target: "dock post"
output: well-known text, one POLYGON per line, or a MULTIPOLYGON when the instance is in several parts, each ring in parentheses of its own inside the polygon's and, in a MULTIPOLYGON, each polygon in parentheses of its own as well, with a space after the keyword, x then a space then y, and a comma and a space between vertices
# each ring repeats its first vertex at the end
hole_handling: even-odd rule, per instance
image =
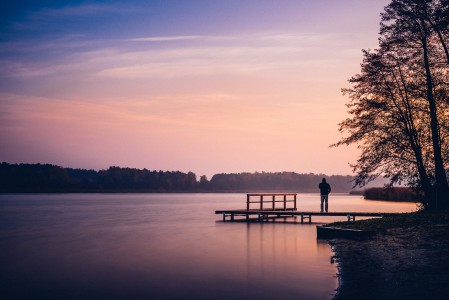
POLYGON ((234 215, 235 214, 231 213, 231 221, 234 221, 234 215))
POLYGON ((224 211, 222 215, 223 215, 223 222, 227 221, 226 220, 226 214, 224 211))
POLYGON ((275 208, 275 195, 273 195, 272 198, 272 209, 274 212, 275 208))
POLYGON ((304 218, 304 214, 302 212, 301 215, 301 224, 305 223, 303 222, 304 218))
POLYGON ((250 196, 251 195, 247 194, 247 210, 251 209, 250 208, 250 196))
POLYGON ((263 210, 263 195, 260 195, 260 210, 263 210))
POLYGON ((352 221, 355 221, 355 215, 351 216, 350 214, 347 214, 348 222, 350 222, 352 218, 352 221))
POLYGON ((286 195, 283 196, 284 204, 284 211, 288 210, 287 209, 286 202, 286 195))
POLYGON ((261 213, 256 214, 258 215, 258 221, 260 222, 261 217, 261 213))
POLYGON ((297 209, 297 196, 298 195, 294 194, 294 211, 298 210, 297 209))

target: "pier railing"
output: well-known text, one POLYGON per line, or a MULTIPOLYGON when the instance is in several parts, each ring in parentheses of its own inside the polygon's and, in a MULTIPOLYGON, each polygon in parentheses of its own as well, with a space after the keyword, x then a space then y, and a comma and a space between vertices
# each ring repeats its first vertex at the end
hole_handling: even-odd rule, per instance
POLYGON ((247 210, 249 211, 251 208, 251 204, 255 205, 257 206, 256 210, 270 210, 274 211, 278 210, 289 211, 297 211, 297 193, 252 193, 247 195, 247 210), (281 207, 275 204, 281 203, 281 207), (288 204, 293 203, 293 206, 288 204), (254 200, 255 197, 258 200, 254 200))

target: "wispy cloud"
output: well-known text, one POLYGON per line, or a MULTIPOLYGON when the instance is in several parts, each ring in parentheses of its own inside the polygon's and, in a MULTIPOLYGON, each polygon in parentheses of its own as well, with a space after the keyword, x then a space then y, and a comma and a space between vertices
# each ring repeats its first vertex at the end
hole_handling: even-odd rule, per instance
MULTIPOLYGON (((51 77, 69 74, 84 78, 109 78, 127 80, 150 78, 177 78, 197 76, 224 75, 228 76, 241 75, 257 77, 264 76, 290 77, 294 74, 308 73, 308 79, 312 78, 317 71, 323 68, 330 69, 337 69, 345 57, 354 53, 347 50, 352 48, 343 44, 346 40, 337 35, 305 33, 258 33, 258 34, 234 36, 173 36, 141 37, 119 41, 105 45, 98 43, 83 43, 74 41, 75 45, 80 45, 87 48, 82 51, 75 48, 58 59, 51 57, 38 63, 19 61, 13 59, 0 61, 4 67, 10 71, 9 76, 28 78, 44 76, 51 77), (164 43, 153 47, 152 42, 178 41, 183 43, 164 43), (332 51, 327 50, 332 47, 332 51)), ((56 43, 52 41, 51 47, 55 47, 56 43)))
POLYGON ((219 37, 207 36, 191 36, 140 38, 133 40, 144 41, 192 41, 192 43, 159 49, 134 50, 130 48, 124 51, 94 52, 87 54, 91 62, 104 62, 109 61, 113 66, 101 69, 94 75, 102 77, 125 78, 162 77, 160 78, 221 74, 242 74, 260 76, 261 72, 288 73, 295 69, 314 68, 318 69, 323 66, 323 61, 328 68, 335 66, 343 54, 337 45, 341 43, 337 36, 309 34, 262 34, 242 36, 219 37), (333 51, 328 51, 328 47, 333 47, 333 51))
POLYGON ((342 39, 346 37, 340 33, 339 35, 333 34, 319 34, 311 32, 301 33, 265 32, 260 33, 247 34, 233 35, 201 35, 161 36, 157 36, 139 37, 128 39, 128 41, 139 42, 149 42, 172 41, 182 41, 195 40, 203 42, 217 42, 224 43, 222 42, 239 43, 265 43, 269 42, 274 43, 309 43, 318 42, 335 39, 337 36, 342 39))
POLYGON ((194 40, 203 38, 205 36, 157 36, 153 37, 147 37, 135 38, 129 39, 129 41, 138 42, 158 42, 173 41, 177 41, 194 40))

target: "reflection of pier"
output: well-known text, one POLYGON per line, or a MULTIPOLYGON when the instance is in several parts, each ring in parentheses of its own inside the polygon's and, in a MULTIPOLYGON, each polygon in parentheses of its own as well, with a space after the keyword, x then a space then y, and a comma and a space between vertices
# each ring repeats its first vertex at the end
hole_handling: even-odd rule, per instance
POLYGON ((355 217, 381 217, 389 215, 398 215, 394 213, 364 212, 325 212, 297 211, 297 194, 289 193, 260 193, 256 194, 247 194, 247 210, 219 210, 214 213, 223 215, 223 221, 248 221, 246 222, 257 221, 259 222, 279 219, 294 218, 300 217, 303 224, 306 219, 310 224, 312 221, 312 216, 318 216, 322 217, 327 216, 340 216, 347 217, 347 221, 355 221, 355 217), (251 204, 257 204, 257 209, 251 209, 251 204), (289 203, 293 203, 293 205, 289 207, 289 203), (254 197, 259 198, 254 201, 254 197), (237 217, 245 217, 243 218, 235 218, 237 217))

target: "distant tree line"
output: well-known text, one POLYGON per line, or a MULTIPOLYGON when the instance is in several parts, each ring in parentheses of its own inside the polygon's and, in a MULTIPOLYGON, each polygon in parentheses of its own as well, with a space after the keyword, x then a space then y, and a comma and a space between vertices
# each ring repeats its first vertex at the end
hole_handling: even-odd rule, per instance
POLYGON ((402 201, 419 202, 423 199, 423 194, 417 193, 416 189, 408 187, 401 187, 383 188, 377 187, 375 188, 370 188, 366 189, 363 193, 365 199, 372 200, 379 200, 402 201))
POLYGON ((321 181, 323 177, 326 177, 328 182, 331 184, 333 192, 349 192, 353 185, 353 176, 344 176, 338 175, 328 176, 321 174, 300 174, 293 172, 284 172, 270 173, 262 172, 260 173, 217 174, 215 174, 207 184, 208 190, 225 192, 238 191, 247 191, 249 192, 262 191, 309 192, 318 192, 318 185, 321 181))
POLYGON ((259 191, 286 192, 317 192, 317 187, 322 177, 326 177, 332 188, 332 192, 350 192, 352 185, 353 177, 340 175, 326 176, 322 174, 300 174, 292 172, 260 173, 216 174, 209 180, 203 175, 197 181, 197 176, 191 172, 185 173, 177 171, 154 171, 143 169, 112 167, 100 171, 80 169, 66 168, 49 164, 11 164, 3 162, 0 166, 0 193, 39 193, 116 192, 255 192, 259 191))

